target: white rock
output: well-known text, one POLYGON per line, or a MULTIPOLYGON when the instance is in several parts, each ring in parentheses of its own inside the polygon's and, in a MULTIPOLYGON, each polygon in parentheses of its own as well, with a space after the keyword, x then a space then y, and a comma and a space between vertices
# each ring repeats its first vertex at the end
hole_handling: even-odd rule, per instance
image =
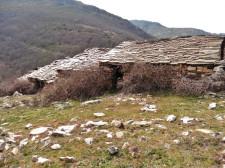
POLYGON ((207 129, 196 129, 197 132, 200 132, 206 134, 214 134, 214 131, 207 129))
POLYGON ((125 142, 122 147, 123 150, 128 148, 130 146, 129 142, 125 142))
POLYGON ((170 122, 174 122, 176 120, 176 116, 174 115, 169 115, 166 117, 166 121, 170 122))
POLYGON ((28 144, 28 138, 21 140, 19 144, 19 148, 22 148, 28 144))
POLYGON ((220 115, 216 115, 214 118, 219 121, 223 121, 224 119, 224 117, 220 115))
POLYGON ((63 125, 65 126, 60 126, 56 129, 62 131, 63 131, 67 133, 71 133, 73 131, 77 125, 63 125))
POLYGON ((32 157, 32 161, 37 163, 38 164, 43 164, 48 163, 51 161, 48 159, 43 157, 39 157, 35 155, 35 156, 32 157))
POLYGON ((102 130, 98 130, 98 132, 103 133, 107 133, 105 134, 110 133, 109 130, 103 129, 102 130))
POLYGON ((96 99, 98 100, 94 100, 86 101, 82 103, 81 104, 81 105, 85 105, 96 104, 101 103, 103 101, 100 99, 96 99))
POLYGON ((217 104, 213 102, 214 103, 210 103, 208 107, 209 110, 212 110, 216 108, 217 106, 217 104))
POLYGON ((59 126, 55 131, 54 129, 51 135, 54 136, 70 136, 72 131, 76 128, 77 125, 66 125, 62 126, 59 126))
POLYGON ((91 137, 92 138, 85 138, 84 140, 87 145, 92 145, 93 144, 93 140, 95 140, 91 137))
POLYGON ((36 140, 39 136, 37 135, 33 136, 32 136, 31 140, 32 142, 36 140))
POLYGON ((115 134, 117 138, 121 139, 122 138, 124 137, 124 132, 120 131, 119 132, 115 132, 117 133, 115 134))
POLYGON ((94 116, 99 117, 104 117, 105 115, 105 114, 101 112, 96 112, 98 113, 94 113, 94 116))
POLYGON ((123 127, 123 122, 118 120, 112 120, 111 125, 116 127, 119 128, 123 127))
POLYGON ((225 137, 223 137, 222 140, 222 142, 225 142, 225 137))
POLYGON ((153 123, 150 121, 134 121, 131 125, 145 127, 145 126, 149 126, 153 123))
POLYGON ((95 121, 89 121, 83 126, 88 127, 97 126, 98 127, 108 125, 108 122, 99 121, 93 122, 95 121))
POLYGON ((146 104, 142 109, 141 107, 141 111, 150 112, 156 112, 157 111, 156 106, 157 105, 146 104))
POLYGON ((47 132, 49 128, 47 127, 40 127, 38 128, 34 128, 36 129, 31 130, 30 135, 39 135, 47 132))
POLYGON ((161 129, 167 129, 167 127, 163 125, 159 124, 156 124, 155 126, 161 129))
POLYGON ((176 144, 180 144, 180 140, 176 139, 172 141, 176 144))
POLYGON ((61 145, 59 144, 54 144, 50 147, 52 148, 50 149, 57 150, 61 149, 61 145))
POLYGON ((111 132, 109 133, 107 133, 106 137, 111 139, 112 137, 113 139, 113 133, 111 132))
POLYGON ((186 136, 187 136, 191 133, 188 131, 183 131, 181 134, 181 135, 186 136))
POLYGON ((76 161, 74 157, 66 156, 67 157, 62 157, 58 158, 62 161, 65 161, 67 163, 74 163, 76 161))
POLYGON ((13 155, 17 155, 19 151, 20 150, 16 147, 14 147, 11 152, 13 155))
POLYGON ((111 142, 105 142, 106 145, 110 145, 114 143, 111 142))
POLYGON ((184 123, 182 124, 190 124, 194 119, 195 118, 191 118, 187 116, 186 116, 182 118, 181 117, 181 121, 184 123))
POLYGON ((27 129, 31 129, 33 125, 30 123, 29 123, 24 127, 27 129))
POLYGON ((22 96, 24 94, 17 92, 19 91, 15 91, 12 96, 17 97, 22 96))

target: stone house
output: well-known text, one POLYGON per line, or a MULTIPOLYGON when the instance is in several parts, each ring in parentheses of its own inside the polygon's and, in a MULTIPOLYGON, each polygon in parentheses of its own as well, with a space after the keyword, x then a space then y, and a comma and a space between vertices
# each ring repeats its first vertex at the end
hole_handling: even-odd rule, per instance
POLYGON ((128 73, 130 68, 135 64, 140 63, 156 65, 168 65, 175 66, 178 72, 184 76, 197 79, 208 77, 212 77, 217 82, 222 79, 220 75, 224 75, 225 63, 224 59, 225 49, 225 38, 218 36, 191 36, 189 37, 181 37, 170 39, 163 39, 159 40, 138 42, 139 41, 130 41, 124 42, 112 49, 101 49, 97 48, 84 50, 86 51, 73 57, 55 61, 51 64, 38 69, 21 77, 20 79, 26 79, 43 85, 47 83, 51 83, 62 73, 73 70, 78 70, 94 66, 99 66, 104 69, 108 69, 112 76, 112 82, 116 85, 118 79, 122 77, 124 73, 128 73))

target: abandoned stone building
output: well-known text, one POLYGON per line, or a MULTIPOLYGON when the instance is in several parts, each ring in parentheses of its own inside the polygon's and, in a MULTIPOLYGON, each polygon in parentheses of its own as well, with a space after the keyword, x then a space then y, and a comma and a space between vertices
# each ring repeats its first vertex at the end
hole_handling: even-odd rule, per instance
MULTIPOLYGON (((225 38, 218 36, 192 36, 188 37, 181 37, 170 39, 164 39, 160 40, 139 42, 137 41, 130 41, 124 42, 112 49, 101 49, 97 48, 84 50, 86 51, 73 57, 55 61, 51 64, 38 69, 21 77, 20 79, 25 79, 35 83, 41 87, 46 84, 54 82, 56 80, 60 73, 74 70, 78 70, 94 66, 111 69, 112 75, 115 75, 129 72, 129 69, 135 64, 139 63, 150 64, 155 66, 160 65, 168 65, 175 66, 178 72, 184 76, 202 78, 211 76, 213 80, 220 83, 222 79, 220 75, 224 75, 224 70, 225 38)), ((115 76, 112 80, 118 80, 115 76)))

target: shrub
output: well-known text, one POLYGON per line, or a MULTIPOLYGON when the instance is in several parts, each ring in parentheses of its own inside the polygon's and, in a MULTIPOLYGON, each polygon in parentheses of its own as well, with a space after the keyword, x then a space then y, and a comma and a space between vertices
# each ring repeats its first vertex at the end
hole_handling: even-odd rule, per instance
POLYGON ((0 86, 0 96, 8 96, 13 95, 14 92, 17 91, 23 94, 32 94, 36 93, 35 85, 32 83, 26 80, 11 79, 1 83, 0 86))
POLYGON ((74 99, 83 100, 102 95, 111 88, 111 75, 108 74, 99 69, 95 68, 94 68, 89 69, 69 72, 68 73, 68 74, 64 76, 59 78, 54 84, 47 86, 42 90, 41 95, 44 104, 48 104, 54 101, 62 101, 68 99, 74 99))
POLYGON ((175 80, 174 83, 173 88, 175 91, 176 92, 180 94, 191 95, 192 95, 196 96, 201 95, 207 92, 209 88, 210 84, 210 82, 206 79, 201 79, 197 80, 183 77, 183 78, 175 80))
POLYGON ((135 64, 129 73, 124 76, 124 78, 123 91, 127 93, 138 93, 142 92, 151 91, 165 90, 172 89, 172 81, 178 77, 178 74, 174 66, 168 65, 162 65, 142 64, 135 64))

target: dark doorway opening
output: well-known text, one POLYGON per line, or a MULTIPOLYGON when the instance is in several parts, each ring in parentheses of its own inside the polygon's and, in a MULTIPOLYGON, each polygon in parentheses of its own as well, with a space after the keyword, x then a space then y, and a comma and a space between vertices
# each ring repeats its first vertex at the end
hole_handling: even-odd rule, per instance
POLYGON ((111 65, 112 71, 112 91, 116 91, 117 89, 119 79, 120 81, 123 77, 122 66, 118 65, 111 65))
POLYGON ((221 60, 224 60, 225 48, 225 36, 221 45, 221 56, 220 54, 221 60))

